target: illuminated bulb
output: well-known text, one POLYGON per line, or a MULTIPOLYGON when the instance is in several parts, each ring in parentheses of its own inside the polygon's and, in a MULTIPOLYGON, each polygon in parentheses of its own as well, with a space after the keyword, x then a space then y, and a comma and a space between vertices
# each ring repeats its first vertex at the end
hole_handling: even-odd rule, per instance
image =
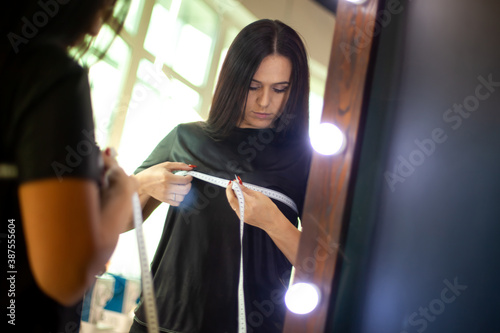
POLYGON ((286 305, 290 311, 299 314, 306 314, 310 312, 315 309, 319 302, 320 296, 319 289, 315 285, 307 283, 298 283, 291 286, 288 290, 285 296, 285 301, 286 305))
POLYGON ((331 155, 339 153, 344 149, 346 144, 346 140, 345 136, 340 129, 336 126, 330 123, 322 123, 312 129, 310 133, 310 138, 312 147, 319 153, 323 155, 331 155))
POLYGON ((346 0, 354 4, 361 4, 365 2, 367 0, 346 0))

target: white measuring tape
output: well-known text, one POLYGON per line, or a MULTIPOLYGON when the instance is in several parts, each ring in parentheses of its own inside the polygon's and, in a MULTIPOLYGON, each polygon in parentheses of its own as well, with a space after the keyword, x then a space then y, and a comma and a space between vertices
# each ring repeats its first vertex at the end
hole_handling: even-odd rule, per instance
POLYGON ((244 197, 241 189, 235 177, 235 181, 233 182, 232 189, 234 190, 238 200, 240 215, 240 268, 239 272, 238 293, 238 333, 246 333, 246 319, 245 300, 244 295, 243 272, 243 244, 244 222, 244 197))
MULTIPOLYGON (((268 197, 276 200, 281 202, 285 204, 291 208, 298 214, 297 206, 293 200, 289 197, 277 191, 269 189, 259 186, 248 183, 243 182, 244 186, 252 190, 262 193, 268 197)), ((205 174, 195 171, 178 171, 174 174, 183 176, 190 175, 195 178, 197 178, 206 182, 223 187, 227 187, 229 180, 205 174)))
MULTIPOLYGON (((142 230, 142 211, 138 195, 135 193, 133 197, 134 220, 140 257, 143 294, 149 333, 158 333, 159 331, 156 306, 151 273, 149 270, 142 230)), ((245 205, 243 193, 236 176, 232 186, 238 200, 240 215, 240 265, 238 289, 238 333, 246 333, 246 318, 245 303, 243 283, 243 244, 244 222, 244 207, 245 205)), ((297 207, 293 200, 287 196, 279 192, 255 185, 242 182, 246 187, 262 193, 270 198, 280 201, 288 206, 298 213, 297 207)), ((183 176, 190 175, 193 177, 224 188, 228 186, 229 180, 204 174, 196 171, 179 171, 174 174, 183 176)))
POLYGON ((143 296, 145 306, 146 318, 148 333, 158 333, 159 329, 154 291, 151 273, 149 269, 149 262, 147 257, 142 227, 143 220, 142 219, 142 210, 139 197, 137 193, 134 193, 132 200, 133 205, 134 225, 136 232, 137 241, 139 252, 140 265, 143 296))

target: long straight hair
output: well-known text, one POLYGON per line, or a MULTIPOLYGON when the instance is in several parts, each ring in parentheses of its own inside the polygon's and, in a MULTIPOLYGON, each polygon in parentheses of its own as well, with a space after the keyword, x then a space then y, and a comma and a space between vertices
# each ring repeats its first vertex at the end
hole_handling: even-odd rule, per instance
POLYGON ((278 20, 261 19, 248 25, 238 34, 229 49, 220 72, 205 129, 214 139, 224 139, 239 123, 243 116, 251 81, 263 59, 270 55, 280 55, 290 59, 292 66, 292 72, 290 82, 290 91, 287 102, 281 114, 274 123, 274 128, 278 133, 278 137, 283 137, 289 134, 301 137, 308 134, 309 104, 309 71, 307 54, 301 38, 291 27, 278 20))

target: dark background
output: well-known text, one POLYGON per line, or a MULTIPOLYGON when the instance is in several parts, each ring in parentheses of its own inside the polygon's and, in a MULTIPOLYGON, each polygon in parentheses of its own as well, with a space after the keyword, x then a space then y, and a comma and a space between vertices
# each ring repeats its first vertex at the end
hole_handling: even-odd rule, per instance
POLYGON ((500 0, 401 0, 402 12, 390 16, 390 21, 376 35, 377 41, 360 139, 358 157, 346 219, 348 225, 339 277, 336 281, 327 328, 327 332, 400 333, 446 333, 457 332, 500 333, 500 179, 500 0), (488 97, 478 101, 474 112, 465 110, 459 125, 454 109, 468 101, 473 107, 477 87, 482 84, 479 77, 499 83, 497 87, 479 88, 479 93, 488 97), (450 284, 460 285, 461 290, 450 291, 450 284), (438 134, 439 142, 432 144, 433 132, 438 134))
POLYGON ((336 13, 337 6, 338 0, 313 0, 318 3, 330 11, 334 13, 336 13))

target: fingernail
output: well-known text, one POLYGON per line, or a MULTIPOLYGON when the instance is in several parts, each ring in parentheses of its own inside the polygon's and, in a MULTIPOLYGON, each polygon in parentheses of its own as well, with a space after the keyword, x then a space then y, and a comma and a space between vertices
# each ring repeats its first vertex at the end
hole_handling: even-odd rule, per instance
POLYGON ((109 147, 105 149, 105 155, 107 156, 111 156, 111 150, 109 147))
POLYGON ((188 166, 192 168, 196 168, 197 166, 196 165, 188 164, 188 166))
POLYGON ((229 185, 231 185, 232 181, 231 179, 228 184, 229 185))
POLYGON ((240 177, 238 175, 237 177, 238 179, 240 184, 242 185, 243 182, 242 181, 240 177))
POLYGON ((112 147, 110 149, 110 153, 112 158, 116 158, 118 155, 117 151, 112 147))

